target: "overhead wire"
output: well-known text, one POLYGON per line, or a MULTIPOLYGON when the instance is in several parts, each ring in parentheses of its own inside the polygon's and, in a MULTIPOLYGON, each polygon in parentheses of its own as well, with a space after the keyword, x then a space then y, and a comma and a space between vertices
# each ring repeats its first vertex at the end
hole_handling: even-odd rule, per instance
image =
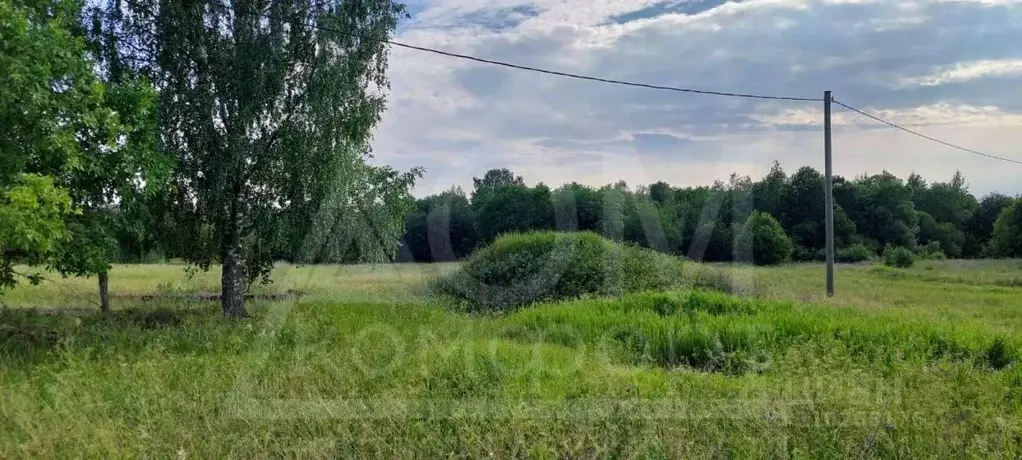
POLYGON ((1022 160, 1018 160, 989 154, 944 141, 894 123, 841 102, 832 97, 831 102, 851 111, 888 126, 925 139, 942 145, 973 154, 989 158, 1018 164, 1022 164, 1022 160))
MULTIPOLYGON (((519 70, 574 79, 626 86, 685 93, 752 99, 806 102, 822 102, 823 98, 766 95, 760 94, 717 91, 659 85, 578 74, 541 68, 436 49, 423 46, 413 45, 387 39, 369 37, 316 24, 313 28, 346 35, 364 40, 372 40, 398 47, 454 58, 519 70)), ((936 143, 965 152, 989 158, 1018 164, 1022 164, 1022 160, 1018 160, 989 154, 941 140, 902 126, 841 102, 832 97, 831 102, 851 111, 888 126, 936 143)), ((286 19, 260 11, 239 12, 234 10, 236 14, 248 14, 291 23, 286 19)))
MULTIPOLYGON (((398 47, 449 57, 525 71, 582 80, 634 87, 677 92, 728 97, 773 100, 808 102, 822 102, 823 98, 766 95, 747 93, 717 91, 660 85, 606 78, 553 70, 484 58, 405 43, 387 39, 367 37, 358 34, 320 25, 311 26, 317 29, 346 35, 365 40, 372 40, 398 47)), ((235 10, 237 14, 249 14, 286 22, 291 22, 286 19, 266 13, 253 11, 240 13, 235 10)))

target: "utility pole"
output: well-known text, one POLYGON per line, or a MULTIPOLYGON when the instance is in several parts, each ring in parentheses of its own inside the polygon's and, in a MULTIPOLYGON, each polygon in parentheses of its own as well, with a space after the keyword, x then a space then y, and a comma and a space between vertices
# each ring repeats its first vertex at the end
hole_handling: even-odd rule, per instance
POLYGON ((824 121, 825 173, 825 195, 826 237, 826 285, 828 297, 834 297, 834 264, 835 254, 834 231, 834 218, 832 164, 831 114, 831 91, 824 91, 824 121))

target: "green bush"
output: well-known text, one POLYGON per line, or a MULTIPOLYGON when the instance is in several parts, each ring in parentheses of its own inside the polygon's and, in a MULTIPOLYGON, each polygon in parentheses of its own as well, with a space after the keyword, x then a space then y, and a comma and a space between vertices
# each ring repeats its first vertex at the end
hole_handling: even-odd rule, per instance
POLYGON ((850 246, 843 248, 837 250, 835 256, 836 262, 847 263, 855 263, 867 261, 873 258, 875 254, 873 250, 864 244, 860 243, 857 243, 850 246))
POLYGON ((918 248, 917 249, 917 255, 919 259, 926 260, 943 260, 947 258, 940 242, 932 241, 927 244, 918 248))
POLYGON ((461 300, 472 311, 506 311, 538 301, 572 298, 588 295, 618 295, 628 292, 665 289, 682 281, 682 261, 678 258, 635 246, 618 244, 591 232, 575 233, 538 232, 534 233, 505 235, 474 253, 459 269, 435 281, 432 286, 435 291, 461 300))
POLYGON ((793 243, 781 226, 771 215, 755 210, 738 232, 735 243, 736 247, 736 259, 741 260, 751 260, 757 265, 777 265, 790 260, 793 252, 793 243), (740 257, 744 251, 745 257, 740 257))
POLYGON ((912 266, 915 261, 915 254, 910 250, 906 248, 898 246, 887 246, 884 251, 883 256, 885 265, 900 268, 907 268, 912 266))
POLYGON ((822 249, 813 249, 795 244, 792 255, 792 260, 799 262, 822 262, 826 260, 826 252, 822 249))

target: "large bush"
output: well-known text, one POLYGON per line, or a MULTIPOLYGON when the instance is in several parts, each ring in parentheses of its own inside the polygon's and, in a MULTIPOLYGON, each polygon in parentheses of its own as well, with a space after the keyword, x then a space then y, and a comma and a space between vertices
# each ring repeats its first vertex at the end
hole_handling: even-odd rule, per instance
POLYGON ((764 212, 754 211, 738 232, 735 243, 738 254, 746 253, 745 261, 751 259, 756 265, 776 265, 790 260, 793 252, 793 243, 776 219, 764 212))
POLYGON ((883 256, 885 265, 900 268, 907 268, 912 266, 915 262, 915 255, 911 250, 904 247, 896 246, 887 246, 883 252, 883 256))
POLYGON ((470 310, 483 311, 503 311, 538 301, 578 297, 585 295, 619 295, 626 292, 663 289, 682 281, 682 263, 680 259, 635 246, 618 244, 591 232, 573 233, 539 232, 535 233, 505 235, 473 254, 459 269, 436 281, 433 286, 436 291, 463 300, 470 310))

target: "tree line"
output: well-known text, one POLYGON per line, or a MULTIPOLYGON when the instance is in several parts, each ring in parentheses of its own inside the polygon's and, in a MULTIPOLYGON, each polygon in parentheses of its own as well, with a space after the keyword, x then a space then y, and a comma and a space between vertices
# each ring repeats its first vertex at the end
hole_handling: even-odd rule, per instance
MULTIPOLYGON (((419 199, 407 217, 404 244, 398 257, 402 261, 435 262, 459 260, 504 233, 538 230, 593 231, 612 239, 698 260, 723 261, 742 259, 735 249, 742 247, 742 229, 751 221, 758 229, 771 227, 765 220, 774 220, 792 245, 787 259, 798 261, 824 260, 826 243, 824 177, 812 167, 805 166, 790 175, 776 161, 768 174, 757 182, 739 174, 707 186, 675 187, 663 182, 631 188, 624 181, 596 188, 572 182, 553 189, 542 183, 530 187, 509 169, 490 170, 481 178, 475 178, 470 195, 459 188, 419 199)), ((833 179, 835 245, 850 254, 877 254, 887 247, 898 247, 951 258, 1022 257, 1022 200, 995 192, 979 199, 969 192, 964 176, 957 172, 947 181, 928 182, 916 173, 903 180, 889 172, 848 179, 838 176, 833 179)), ((753 250, 767 251, 753 243, 753 250)))
POLYGON ((98 276, 101 310, 109 310, 107 279, 112 262, 159 252, 208 270, 214 262, 222 265, 221 303, 226 316, 246 317, 245 291, 254 280, 267 280, 274 260, 284 257, 300 261, 386 261, 395 252, 404 229, 405 214, 414 204, 410 190, 422 169, 402 172, 369 163, 371 134, 384 112, 388 50, 385 43, 405 13, 403 5, 389 0, 312 2, 301 0, 113 0, 87 3, 77 0, 1 0, 0 11, 0 290, 22 281, 41 283, 43 267, 67 276, 98 276))

